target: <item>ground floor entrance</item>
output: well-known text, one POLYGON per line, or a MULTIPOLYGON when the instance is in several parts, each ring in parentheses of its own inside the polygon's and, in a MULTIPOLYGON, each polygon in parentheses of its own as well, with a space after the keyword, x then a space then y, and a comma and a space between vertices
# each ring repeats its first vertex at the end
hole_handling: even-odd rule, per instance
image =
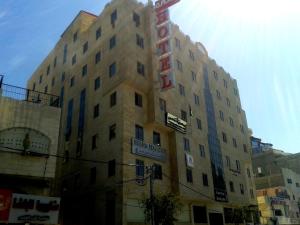
POLYGON ((223 214, 219 213, 209 213, 209 224, 212 225, 224 225, 223 218, 223 214))

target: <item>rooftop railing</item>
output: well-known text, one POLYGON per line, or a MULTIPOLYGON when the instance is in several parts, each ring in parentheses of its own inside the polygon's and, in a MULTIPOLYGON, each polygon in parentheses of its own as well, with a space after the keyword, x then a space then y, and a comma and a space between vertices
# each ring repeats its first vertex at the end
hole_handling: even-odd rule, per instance
POLYGON ((32 103, 51 106, 54 107, 60 107, 59 102, 59 97, 54 95, 44 93, 27 89, 3 83, 3 76, 0 76, 0 96, 7 97, 15 100, 31 102, 32 103))

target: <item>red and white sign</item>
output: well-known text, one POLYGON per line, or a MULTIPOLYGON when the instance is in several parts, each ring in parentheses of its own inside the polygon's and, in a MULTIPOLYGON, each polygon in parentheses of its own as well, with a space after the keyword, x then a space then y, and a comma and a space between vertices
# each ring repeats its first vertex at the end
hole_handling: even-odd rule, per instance
POLYGON ((163 91, 175 87, 175 80, 174 75, 172 71, 172 52, 170 39, 171 35, 170 17, 168 8, 181 0, 159 0, 155 2, 156 18, 157 39, 157 44, 159 59, 159 77, 161 85, 161 90, 163 91))
POLYGON ((30 195, 18 194, 13 194, 12 199, 8 223, 23 223, 27 222, 37 224, 57 224, 58 220, 60 205, 60 198, 30 195))
POLYGON ((7 222, 9 218, 10 206, 11 206, 12 192, 9 190, 4 189, 0 189, 0 223, 5 223, 7 222))

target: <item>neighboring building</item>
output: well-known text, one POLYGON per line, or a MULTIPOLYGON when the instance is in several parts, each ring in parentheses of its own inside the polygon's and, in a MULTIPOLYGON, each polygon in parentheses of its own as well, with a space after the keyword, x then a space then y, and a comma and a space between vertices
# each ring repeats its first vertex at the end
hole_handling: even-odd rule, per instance
MULTIPOLYGON (((152 4, 144 5, 134 0, 115 0, 108 4, 99 16, 81 11, 62 35, 55 47, 34 73, 28 82, 28 87, 43 92, 59 95, 61 99, 62 111, 62 134, 60 138, 59 154, 65 156, 65 160, 59 163, 58 182, 65 204, 63 215, 64 224, 142 224, 144 220, 143 209, 139 204, 144 196, 149 196, 149 180, 141 179, 148 176, 145 166, 155 165, 156 169, 154 187, 154 194, 172 192, 178 194, 183 204, 183 209, 178 218, 181 224, 192 224, 197 223, 222 225, 224 218, 224 212, 256 205, 254 178, 252 171, 250 138, 245 113, 242 109, 236 81, 210 58, 202 44, 192 42, 189 37, 182 33, 177 25, 171 24, 172 29, 171 42, 173 53, 173 73, 177 82, 176 87, 162 92, 157 72, 159 68, 156 40, 155 15, 152 4)), ((226 223, 230 223, 232 218, 225 216, 226 223)), ((161 66, 169 67, 168 63, 161 66)))
POLYGON ((300 214, 299 210, 300 198, 300 175, 292 167, 297 167, 293 157, 291 155, 275 149, 270 149, 270 150, 261 152, 252 156, 254 173, 256 175, 255 180, 257 192, 257 198, 259 206, 259 210, 261 211, 261 224, 273 224, 271 220, 277 220, 279 224, 300 224, 300 214), (290 163, 290 159, 293 163, 290 163))
POLYGON ((253 156, 255 154, 261 153, 268 150, 273 149, 273 145, 269 143, 265 143, 261 141, 261 139, 251 136, 251 143, 253 156))
POLYGON ((58 106, 59 100, 57 96, 37 92, 9 85, 3 83, 0 76, 0 189, 4 189, 9 190, 14 193, 48 196, 53 195, 53 190, 55 178, 57 158, 55 156, 58 151, 58 141, 61 111, 58 106))

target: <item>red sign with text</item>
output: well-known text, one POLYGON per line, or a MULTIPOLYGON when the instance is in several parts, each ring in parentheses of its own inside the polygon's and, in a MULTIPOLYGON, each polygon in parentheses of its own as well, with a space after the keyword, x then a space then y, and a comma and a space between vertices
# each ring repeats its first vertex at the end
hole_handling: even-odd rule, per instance
POLYGON ((174 75, 172 72, 172 52, 170 39, 171 35, 171 31, 170 18, 168 8, 181 0, 159 0, 155 2, 156 18, 157 42, 157 46, 159 58, 159 77, 162 91, 175 87, 175 82, 174 75))
POLYGON ((0 189, 0 223, 3 222, 7 222, 9 218, 9 215, 11 203, 12 197, 12 191, 4 189, 0 189))

